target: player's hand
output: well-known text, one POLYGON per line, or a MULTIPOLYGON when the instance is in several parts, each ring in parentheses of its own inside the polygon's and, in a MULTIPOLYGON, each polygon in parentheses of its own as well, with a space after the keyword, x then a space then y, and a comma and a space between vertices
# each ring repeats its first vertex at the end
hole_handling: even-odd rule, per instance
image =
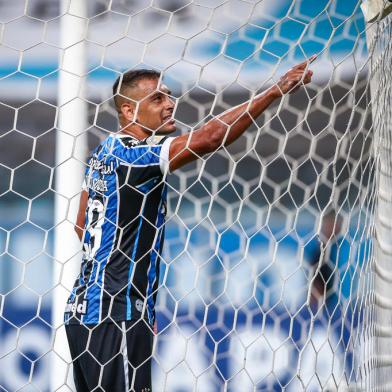
POLYGON ((313 73, 308 67, 316 58, 318 56, 314 55, 307 60, 295 66, 289 70, 286 74, 281 77, 279 82, 276 85, 278 91, 279 91, 278 95, 281 96, 285 94, 291 94, 298 90, 301 86, 310 83, 313 73))

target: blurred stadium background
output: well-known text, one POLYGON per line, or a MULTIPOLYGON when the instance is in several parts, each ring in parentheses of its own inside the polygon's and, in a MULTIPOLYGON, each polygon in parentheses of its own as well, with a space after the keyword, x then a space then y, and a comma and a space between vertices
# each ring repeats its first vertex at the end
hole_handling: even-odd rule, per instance
MULTIPOLYGON (((229 148, 210 157, 201 173, 201 162, 192 164, 170 177, 169 210, 164 258, 168 262, 165 285, 161 290, 158 321, 161 330, 170 325, 175 313, 176 326, 167 330, 159 341, 159 357, 166 373, 156 365, 155 380, 159 391, 167 374, 167 391, 191 391, 196 373, 199 391, 218 391, 224 379, 230 379, 232 391, 245 390, 242 375, 233 377, 242 366, 242 341, 253 342, 262 325, 265 340, 248 356, 247 371, 258 383, 260 390, 278 390, 293 377, 288 364, 295 361, 310 332, 310 310, 304 307, 313 270, 322 210, 332 201, 343 220, 335 271, 342 270, 332 308, 339 309, 328 319, 326 307, 312 328, 315 345, 319 344, 318 375, 328 385, 333 351, 340 352, 334 360, 332 373, 339 375, 351 367, 350 346, 351 317, 342 327, 339 312, 350 307, 335 305, 354 299, 357 278, 371 246, 365 233, 368 201, 364 195, 372 170, 370 122, 366 98, 367 80, 365 26, 358 0, 278 0, 273 2, 217 1, 158 0, 154 1, 128 0, 100 1, 89 1, 86 23, 87 68, 85 94, 88 107, 88 147, 90 151, 108 132, 117 130, 116 114, 111 103, 111 86, 121 71, 143 65, 163 70, 165 80, 180 100, 176 113, 180 132, 185 132, 198 123, 250 97, 251 93, 267 87, 292 65, 315 53, 321 54, 314 66, 314 83, 307 89, 287 98, 286 106, 275 116, 278 104, 271 107, 248 133, 229 148), (189 343, 186 357, 189 365, 181 364, 187 339, 189 343), (327 335, 333 348, 321 348, 327 335), (257 288, 253 288, 252 274, 258 276, 257 288), (227 173, 234 171, 233 181, 229 182, 227 173), (244 156, 256 139, 255 148, 244 156), (215 368, 211 366, 215 346, 215 368), (246 262, 241 262, 246 248, 246 262), (235 327, 237 334, 228 334, 235 327), (282 344, 289 337, 292 343, 282 344)), ((12 391, 49 390, 51 331, 51 298, 53 286, 54 174, 56 144, 60 32, 60 2, 51 0, 0 1, 1 44, 0 51, 0 284, 1 301, 0 336, 0 390, 12 391)), ((314 373, 313 357, 304 353, 310 368, 303 370, 303 377, 310 380, 314 373)), ((292 382, 290 391, 300 390, 292 382)))

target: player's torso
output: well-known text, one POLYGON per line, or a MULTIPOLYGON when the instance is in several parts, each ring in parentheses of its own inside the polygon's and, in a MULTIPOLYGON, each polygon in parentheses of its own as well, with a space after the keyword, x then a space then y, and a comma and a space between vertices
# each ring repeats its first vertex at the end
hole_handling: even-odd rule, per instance
POLYGON ((77 321, 91 324, 112 319, 117 321, 134 319, 142 316, 147 318, 152 322, 154 317, 153 312, 159 277, 159 257, 163 244, 166 190, 159 165, 156 165, 153 154, 150 163, 146 156, 151 153, 148 146, 144 145, 132 138, 109 138, 97 150, 89 161, 89 165, 86 175, 86 183, 89 196, 86 214, 85 232, 83 248, 84 252, 81 272, 67 306, 69 315, 73 315, 77 321), (122 148, 126 151, 131 148, 142 157, 134 164, 129 164, 122 155, 122 148))

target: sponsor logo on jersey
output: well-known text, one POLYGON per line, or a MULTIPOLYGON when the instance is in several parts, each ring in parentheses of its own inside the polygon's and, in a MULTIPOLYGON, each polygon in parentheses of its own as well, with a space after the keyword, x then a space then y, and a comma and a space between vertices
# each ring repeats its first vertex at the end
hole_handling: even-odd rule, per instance
POLYGON ((135 302, 135 306, 138 311, 141 312, 142 312, 143 306, 143 301, 142 301, 139 299, 138 298, 135 302))
POLYGON ((102 179, 88 178, 87 181, 87 187, 95 191, 100 192, 106 192, 108 189, 107 185, 107 181, 102 179))
POLYGON ((82 300, 84 301, 78 304, 76 303, 67 303, 65 309, 65 313, 73 313, 73 314, 77 313, 83 315, 87 314, 87 309, 88 301, 86 300, 82 300))
POLYGON ((149 145, 154 145, 159 144, 159 142, 165 137, 163 136, 151 136, 146 139, 146 143, 149 145))
POLYGON ((96 170, 100 172, 100 174, 105 175, 113 173, 115 169, 114 165, 114 161, 112 161, 108 164, 106 164, 101 160, 98 159, 94 157, 92 157, 89 162, 89 165, 92 170, 96 170))

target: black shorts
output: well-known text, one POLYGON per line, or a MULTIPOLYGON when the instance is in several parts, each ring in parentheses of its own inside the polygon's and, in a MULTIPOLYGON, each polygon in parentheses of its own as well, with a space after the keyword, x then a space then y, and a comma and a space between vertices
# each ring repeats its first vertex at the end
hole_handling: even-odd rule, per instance
POLYGON ((153 333, 150 326, 143 319, 136 321, 127 321, 116 323, 107 322, 97 325, 84 325, 74 324, 66 325, 66 331, 73 364, 74 380, 77 392, 103 391, 108 392, 151 392, 151 360, 153 341, 153 333))

